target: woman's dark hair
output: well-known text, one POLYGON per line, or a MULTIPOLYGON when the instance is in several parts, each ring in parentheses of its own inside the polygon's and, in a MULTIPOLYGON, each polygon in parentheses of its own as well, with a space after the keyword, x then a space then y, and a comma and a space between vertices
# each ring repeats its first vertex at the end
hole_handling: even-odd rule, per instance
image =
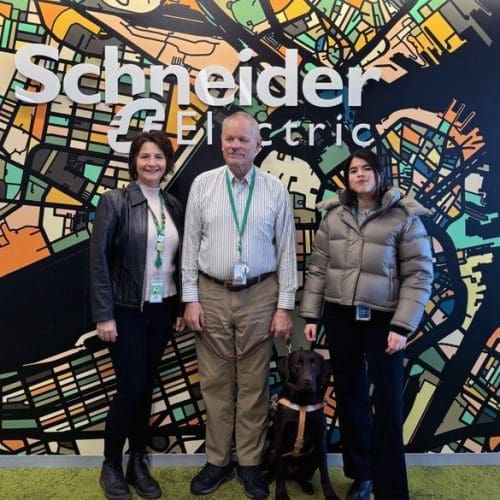
POLYGON ((355 192, 349 187, 349 168, 351 163, 354 158, 359 158, 365 161, 369 165, 371 166, 375 174, 376 188, 375 198, 377 202, 380 202, 384 194, 389 187, 386 177, 385 170, 382 166, 376 154, 370 150, 362 148, 354 151, 350 155, 344 162, 343 172, 346 188, 345 187, 346 203, 350 206, 354 206, 357 202, 357 197, 355 192))
POLYGON ((148 132, 143 132, 137 135, 132 141, 128 161, 130 179, 135 180, 138 178, 136 162, 138 154, 143 144, 147 142, 151 142, 157 145, 163 153, 166 159, 166 168, 164 177, 173 170, 174 166, 173 156, 174 152, 172 144, 166 133, 162 131, 153 130, 148 132))

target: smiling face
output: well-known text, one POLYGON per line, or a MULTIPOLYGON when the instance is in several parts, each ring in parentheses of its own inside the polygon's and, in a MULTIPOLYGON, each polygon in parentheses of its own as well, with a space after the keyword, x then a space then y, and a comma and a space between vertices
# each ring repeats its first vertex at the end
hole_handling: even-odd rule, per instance
POLYGON ((154 188, 159 187, 161 181, 166 171, 167 163, 166 157, 158 145, 153 142, 147 141, 142 144, 136 157, 137 181, 144 186, 154 188))
POLYGON ((253 127, 249 120, 241 116, 236 116, 227 120, 224 124, 222 132, 222 149, 224 160, 235 176, 242 178, 249 171, 253 164, 253 161, 261 146, 261 140, 257 129, 253 127))
POLYGON ((368 195, 375 196, 377 187, 377 181, 374 169, 365 159, 358 157, 353 157, 348 169, 348 184, 350 189, 357 195, 368 195))

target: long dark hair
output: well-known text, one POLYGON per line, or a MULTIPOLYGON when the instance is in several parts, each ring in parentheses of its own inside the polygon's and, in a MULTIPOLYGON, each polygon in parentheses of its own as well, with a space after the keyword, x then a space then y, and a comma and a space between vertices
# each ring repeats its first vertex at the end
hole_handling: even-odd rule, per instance
POLYGON ((349 187, 349 168, 353 158, 359 158, 363 160, 372 167, 375 175, 376 187, 375 198, 377 203, 381 201, 384 194, 390 186, 387 181, 385 170, 382 166, 376 154, 369 149, 361 148, 351 153, 349 157, 344 161, 343 172, 346 188, 345 187, 346 204, 353 207, 357 202, 357 194, 349 187))
POLYGON ((138 178, 136 161, 138 154, 143 144, 147 142, 151 142, 157 145, 163 153, 166 159, 166 168, 164 177, 173 170, 174 166, 173 156, 174 152, 172 144, 166 133, 162 131, 152 130, 152 131, 140 133, 132 140, 128 161, 130 179, 135 180, 138 178))

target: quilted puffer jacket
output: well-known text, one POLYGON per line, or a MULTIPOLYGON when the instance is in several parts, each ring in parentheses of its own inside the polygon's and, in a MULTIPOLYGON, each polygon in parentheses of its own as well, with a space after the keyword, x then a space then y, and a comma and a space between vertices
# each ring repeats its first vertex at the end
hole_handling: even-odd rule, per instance
POLYGON ((320 319, 323 301, 349 306, 365 305, 375 310, 394 312, 391 324, 413 333, 419 323, 425 306, 430 296, 433 277, 432 257, 429 239, 419 216, 430 215, 430 211, 411 198, 402 198, 398 189, 392 188, 385 193, 380 207, 368 216, 359 227, 352 209, 345 204, 345 194, 342 190, 337 197, 318 204, 318 209, 327 211, 317 232, 307 273, 300 310, 301 318, 320 319))

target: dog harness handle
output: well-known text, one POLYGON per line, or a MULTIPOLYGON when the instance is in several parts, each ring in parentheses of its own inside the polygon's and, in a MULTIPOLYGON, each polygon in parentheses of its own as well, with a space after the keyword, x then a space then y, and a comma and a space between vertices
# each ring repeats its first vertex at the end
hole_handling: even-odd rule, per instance
POLYGON ((282 457, 291 456, 295 458, 308 454, 311 450, 301 454, 301 450, 304 444, 304 437, 306 417, 306 413, 317 411, 324 408, 327 402, 323 401, 314 405, 301 406, 294 403, 285 398, 280 398, 277 404, 282 404, 282 405, 299 412, 299 418, 296 438, 293 450, 282 455, 282 457))
POLYGON ((297 434, 293 450, 287 453, 282 455, 283 457, 287 456, 291 456, 295 458, 308 453, 301 453, 302 448, 304 444, 303 438, 305 429, 306 411, 305 407, 301 407, 299 411, 299 418, 297 434))

